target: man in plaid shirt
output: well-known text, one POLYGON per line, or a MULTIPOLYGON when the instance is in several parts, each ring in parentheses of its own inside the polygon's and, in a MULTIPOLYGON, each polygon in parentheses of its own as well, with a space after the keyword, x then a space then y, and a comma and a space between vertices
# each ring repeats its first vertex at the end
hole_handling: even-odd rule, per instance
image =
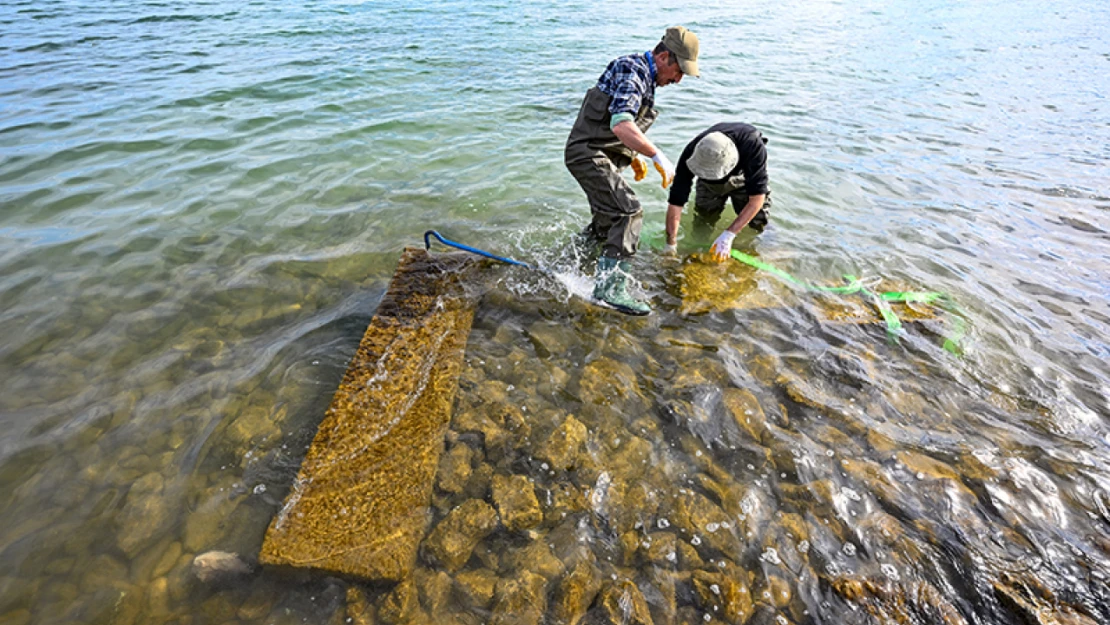
POLYGON ((646 175, 646 166, 637 154, 649 157, 662 177, 662 185, 665 189, 675 177, 675 166, 644 134, 659 115, 653 107, 656 87, 679 83, 685 75, 699 76, 697 61, 699 46, 697 36, 681 26, 667 28, 661 41, 651 51, 619 57, 611 62, 594 87, 587 92, 565 147, 565 164, 587 195, 591 207, 592 221, 582 235, 602 248, 593 295, 597 299, 626 314, 647 315, 651 310, 649 305, 632 297, 627 288, 630 271, 629 259, 637 252, 642 222, 642 208, 632 189, 621 176, 621 171, 631 164, 637 181, 646 175))

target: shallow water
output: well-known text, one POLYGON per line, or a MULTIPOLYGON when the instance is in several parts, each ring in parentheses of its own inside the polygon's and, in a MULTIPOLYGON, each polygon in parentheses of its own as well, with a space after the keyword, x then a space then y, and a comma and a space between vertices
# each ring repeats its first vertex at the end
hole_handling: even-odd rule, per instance
MULTIPOLYGON (((798 623, 864 622, 867 600, 850 600, 849 579, 892 584, 895 592, 933 587, 967 623, 1007 623, 1016 614, 995 585, 1007 575, 1045 588, 1058 604, 1106 622, 1110 565, 1110 306, 1108 211, 1110 12, 1102 3, 1074 1, 1043 6, 935 1, 925 3, 788 2, 778 7, 666 3, 656 12, 613 3, 291 4, 11 2, 0 6, 0 541, 0 618, 13 622, 320 622, 345 615, 348 581, 262 572, 232 588, 212 589, 191 582, 191 557, 214 548, 255 554, 401 253, 430 226, 457 240, 570 271, 566 286, 508 268, 479 306, 456 410, 464 413, 496 387, 527 415, 533 436, 492 450, 466 432, 449 435, 496 471, 530 475, 541 494, 569 485, 594 498, 572 515, 601 570, 666 595, 648 578, 671 565, 622 547, 613 499, 629 482, 670 501, 695 493, 731 515, 733 542, 703 548, 648 506, 619 508, 701 553, 747 572, 760 617, 798 623), (653 177, 635 187, 646 208, 644 244, 635 272, 658 313, 641 321, 590 308, 565 245, 589 217, 583 196, 562 165, 562 146, 584 92, 613 56, 648 49, 672 22, 688 25, 702 37, 704 77, 659 91, 660 120, 649 134, 672 158, 706 125, 731 118, 755 123, 768 137, 775 214, 766 233, 739 236, 736 247, 813 284, 838 285, 844 273, 952 295, 968 321, 961 358, 941 348, 944 325, 910 323, 896 344, 879 325, 828 324, 826 300, 737 266, 721 268, 723 284, 750 281, 743 298, 778 304, 763 310, 720 310, 684 293, 686 271, 700 261, 666 262, 648 248, 660 238, 665 195, 653 177), (529 454, 570 413, 591 428, 590 470, 551 476, 529 454), (757 436, 738 427, 722 398, 750 392, 767 417, 757 436), (652 461, 646 475, 629 473, 637 449, 652 461), (614 378, 619 390, 590 386, 614 378)), ((493 534, 468 566, 509 578, 520 571, 511 554, 526 547, 520 534, 493 534)), ((682 619, 712 614, 687 577, 677 582, 675 608, 682 619)), ((436 491, 433 520, 465 497, 436 491)), ((474 608, 455 593, 443 609, 457 619, 474 608)), ((687 257, 705 247, 686 233, 679 249, 687 257)), ((570 532, 551 519, 553 545, 570 532)), ((680 557, 676 573, 698 568, 680 557)))

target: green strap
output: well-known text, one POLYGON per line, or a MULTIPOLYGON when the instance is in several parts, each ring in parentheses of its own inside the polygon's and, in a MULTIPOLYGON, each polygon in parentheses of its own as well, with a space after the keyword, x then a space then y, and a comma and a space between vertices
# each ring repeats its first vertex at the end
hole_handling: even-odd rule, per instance
POLYGON ((945 339, 943 347, 952 354, 959 355, 961 351, 959 344, 966 332, 966 324, 962 313, 951 298, 944 293, 934 292, 902 292, 896 291, 877 293, 866 287, 859 278, 849 275, 843 276, 849 284, 838 287, 829 287, 809 284, 798 279, 788 273, 737 250, 732 250, 731 255, 734 259, 760 270, 770 273, 784 281, 812 291, 840 294, 862 293, 874 302, 886 325, 889 337, 896 342, 898 333, 903 329, 903 325, 890 305, 891 302, 916 303, 935 306, 950 313, 952 317, 952 331, 945 339))

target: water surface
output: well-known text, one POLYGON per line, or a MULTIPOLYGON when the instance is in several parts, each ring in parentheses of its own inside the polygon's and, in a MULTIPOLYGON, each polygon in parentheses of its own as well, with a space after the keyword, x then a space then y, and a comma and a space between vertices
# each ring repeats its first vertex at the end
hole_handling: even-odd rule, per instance
MULTIPOLYGON (((215 547, 251 555, 285 492, 405 245, 418 245, 425 229, 538 263, 563 262, 569 236, 589 220, 585 198, 562 165, 562 147, 584 92, 614 56, 649 49, 669 24, 684 23, 701 37, 704 78, 661 89, 652 139, 675 160, 688 139, 718 120, 753 122, 768 136, 775 215, 766 233, 738 237, 737 247, 814 284, 839 284, 844 273, 953 296, 968 320, 961 358, 941 348, 943 326, 911 327, 892 345, 880 326, 829 325, 820 299, 737 266, 722 269, 726 280, 752 280, 750 296, 781 304, 772 310, 693 312, 682 304, 684 274, 706 244, 683 232, 681 263, 664 262, 650 248, 659 238, 666 198, 655 177, 634 186, 646 209, 644 252, 636 260, 637 276, 658 314, 639 321, 586 307, 561 285, 510 270, 480 305, 458 410, 473 408, 475 389, 502 388, 505 402, 524 407, 537 438, 575 415, 595 430, 593 472, 552 477, 530 461, 526 444, 495 457, 465 432, 451 444, 473 445, 497 471, 529 474, 543 491, 570 485, 586 493, 608 492, 623 462, 617 438, 641 437, 657 471, 639 479, 661 494, 682 487, 729 508, 705 477, 746 490, 751 531, 713 556, 747 572, 760 614, 797 623, 839 623, 868 613, 845 597, 846 579, 936 590, 967 623, 1004 623, 1016 618, 995 585, 1014 575, 1097 622, 1110 620, 1110 429, 1110 306, 1107 163, 1110 158, 1108 10, 1103 3, 1075 0, 1052 4, 926 2, 788 2, 783 4, 665 3, 654 10, 614 3, 401 3, 9 2, 0 7, 0 255, 0 615, 13 622, 321 622, 343 614, 348 581, 262 572, 234 589, 210 589, 191 582, 191 557, 215 547), (722 398, 731 388, 757 397, 773 434, 751 440, 728 426, 722 398), (589 384, 598 370, 638 391, 616 407, 589 384), (777 535, 800 516, 811 534, 805 551, 777 535), (790 600, 759 599, 774 577, 786 580, 790 600), (806 566, 782 572, 775 558, 806 566)), ((620 555, 604 506, 579 511, 597 562, 620 555)), ((682 618, 712 613, 681 578, 675 595, 682 618)), ((668 564, 637 557, 609 572, 640 580, 668 564)), ((505 556, 470 563, 508 579, 517 571, 505 556)), ((487 553, 519 550, 519 536, 491 536, 487 553)), ((447 612, 458 619, 476 609, 454 595, 447 612)), ((459 502, 439 492, 432 520, 459 502)), ((691 541, 643 511, 656 530, 691 541)))

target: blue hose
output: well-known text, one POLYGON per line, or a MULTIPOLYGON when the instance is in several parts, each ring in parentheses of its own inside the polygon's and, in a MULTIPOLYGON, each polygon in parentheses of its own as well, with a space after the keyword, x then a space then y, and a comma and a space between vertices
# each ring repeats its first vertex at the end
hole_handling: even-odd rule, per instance
POLYGON ((498 256, 480 249, 446 239, 434 230, 429 230, 424 233, 425 250, 430 249, 431 244, 430 237, 434 237, 441 243, 447 246, 452 247, 501 262, 547 273, 548 270, 506 257, 498 256))

